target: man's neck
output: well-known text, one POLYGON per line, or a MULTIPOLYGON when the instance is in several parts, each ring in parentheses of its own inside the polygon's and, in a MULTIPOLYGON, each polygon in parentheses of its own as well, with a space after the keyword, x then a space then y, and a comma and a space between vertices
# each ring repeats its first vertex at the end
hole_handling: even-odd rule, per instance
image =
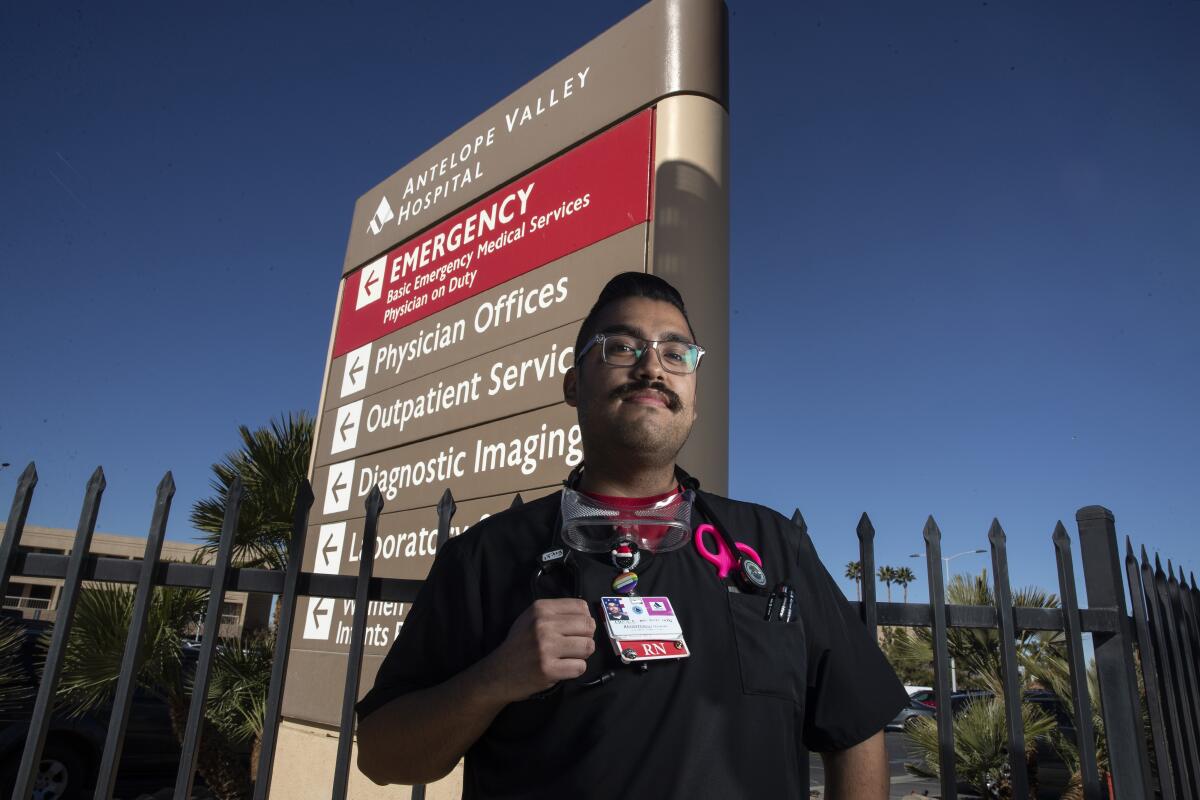
POLYGON ((671 492, 677 485, 674 463, 664 466, 642 468, 630 466, 622 470, 610 469, 589 462, 581 477, 579 487, 582 491, 597 495, 638 498, 655 496, 671 492))

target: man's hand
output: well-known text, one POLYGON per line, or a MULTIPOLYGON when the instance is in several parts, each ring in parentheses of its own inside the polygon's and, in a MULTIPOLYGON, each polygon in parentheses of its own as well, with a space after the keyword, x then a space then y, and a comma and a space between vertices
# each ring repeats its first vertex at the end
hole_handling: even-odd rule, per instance
POLYGON ((495 682, 495 687, 505 703, 523 700, 560 682, 578 677, 586 671, 586 659, 596 650, 593 638, 596 624, 585 601, 578 599, 544 599, 536 601, 517 618, 504 641, 487 659, 487 672, 495 682))
POLYGON ((523 700, 558 683, 584 674, 587 659, 595 649, 592 637, 596 627, 586 602, 578 599, 538 600, 517 618, 504 641, 490 655, 440 685, 402 695, 361 720, 358 730, 358 766, 374 783, 430 783, 445 776, 508 703, 523 700))

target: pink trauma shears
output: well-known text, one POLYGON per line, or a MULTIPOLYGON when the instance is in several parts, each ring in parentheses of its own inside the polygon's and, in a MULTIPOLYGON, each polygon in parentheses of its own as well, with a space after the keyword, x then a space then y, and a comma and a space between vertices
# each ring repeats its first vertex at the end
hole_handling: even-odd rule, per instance
MULTIPOLYGON (((694 545, 702 557, 717 567, 717 575, 724 580, 738 565, 739 559, 734 557, 724 539, 712 524, 702 524, 697 527, 694 537, 694 545), (704 538, 704 534, 711 534, 716 543, 717 552, 710 551, 704 538)), ((755 550, 750 546, 740 542, 735 542, 737 549, 761 568, 762 560, 755 550)))

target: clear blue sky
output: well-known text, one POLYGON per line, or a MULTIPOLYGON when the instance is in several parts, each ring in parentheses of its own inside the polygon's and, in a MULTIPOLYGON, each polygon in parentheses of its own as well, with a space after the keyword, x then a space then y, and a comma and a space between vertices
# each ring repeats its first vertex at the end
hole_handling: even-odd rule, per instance
MULTIPOLYGON (((736 496, 803 513, 835 575, 856 553, 854 522, 865 509, 879 529, 879 563, 910 564, 927 514, 941 522, 948 553, 986 545, 987 525, 997 515, 1009 532, 1015 581, 1054 586, 1051 527, 1088 503, 1110 506, 1122 532, 1200 570, 1192 512, 1199 492, 1200 301, 1200 2, 735 3, 732 7, 733 186, 731 491, 736 496)), ((0 460, 14 464, 0 475, 5 510, 21 467, 36 459, 41 475, 30 522, 74 528, 86 477, 102 463, 110 480, 99 529, 144 535, 156 481, 171 468, 179 485, 171 536, 188 538, 187 509, 208 491, 209 465, 236 444, 236 424, 260 425, 286 410, 315 409, 351 211, 356 197, 466 121, 637 7, 631 2, 569 4, 541 0, 522 4, 143 4, 123 11, 95 4, 9 3, 0 12, 0 265, 0 460)), ((985 555, 955 565, 983 567, 985 555)))

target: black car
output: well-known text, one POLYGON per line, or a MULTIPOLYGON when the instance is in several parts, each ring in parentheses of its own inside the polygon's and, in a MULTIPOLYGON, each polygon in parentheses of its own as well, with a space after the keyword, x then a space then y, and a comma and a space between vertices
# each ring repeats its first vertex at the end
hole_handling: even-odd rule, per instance
MULTIPOLYGON (((1049 742, 1039 741, 1037 745, 1039 798, 1058 798, 1070 780, 1071 772, 1056 749, 1049 742)), ((1073 745, 1077 742, 1077 734, 1074 721, 1061 699, 1051 691, 1031 690, 1024 693, 1025 702, 1034 703, 1057 722, 1059 734, 1073 745)), ((891 731, 902 731, 914 718, 925 717, 933 718, 936 713, 936 699, 928 698, 925 702, 913 699, 884 729, 891 731)), ((977 700, 993 698, 994 694, 985 690, 968 690, 954 693, 951 698, 951 711, 956 717, 966 705, 977 700)), ((969 792, 972 787, 960 783, 959 792, 969 792)))
POLYGON ((923 718, 932 718, 936 712, 936 706, 911 696, 908 704, 900 709, 896 716, 885 727, 885 731, 892 732, 902 732, 914 719, 923 718))
MULTIPOLYGON (((101 708, 76 717, 57 712, 52 715, 41 762, 38 767, 34 797, 61 800, 91 797, 97 780, 99 763, 112 709, 101 708)), ((116 796, 133 796, 171 785, 180 760, 180 748, 172 729, 166 705, 157 698, 139 689, 134 695, 119 769, 116 796)), ((32 714, 37 685, 36 642, 49 625, 26 622, 24 642, 19 657, 29 683, 28 698, 17 707, 0 711, 0 796, 7 797, 12 793, 32 714)))

